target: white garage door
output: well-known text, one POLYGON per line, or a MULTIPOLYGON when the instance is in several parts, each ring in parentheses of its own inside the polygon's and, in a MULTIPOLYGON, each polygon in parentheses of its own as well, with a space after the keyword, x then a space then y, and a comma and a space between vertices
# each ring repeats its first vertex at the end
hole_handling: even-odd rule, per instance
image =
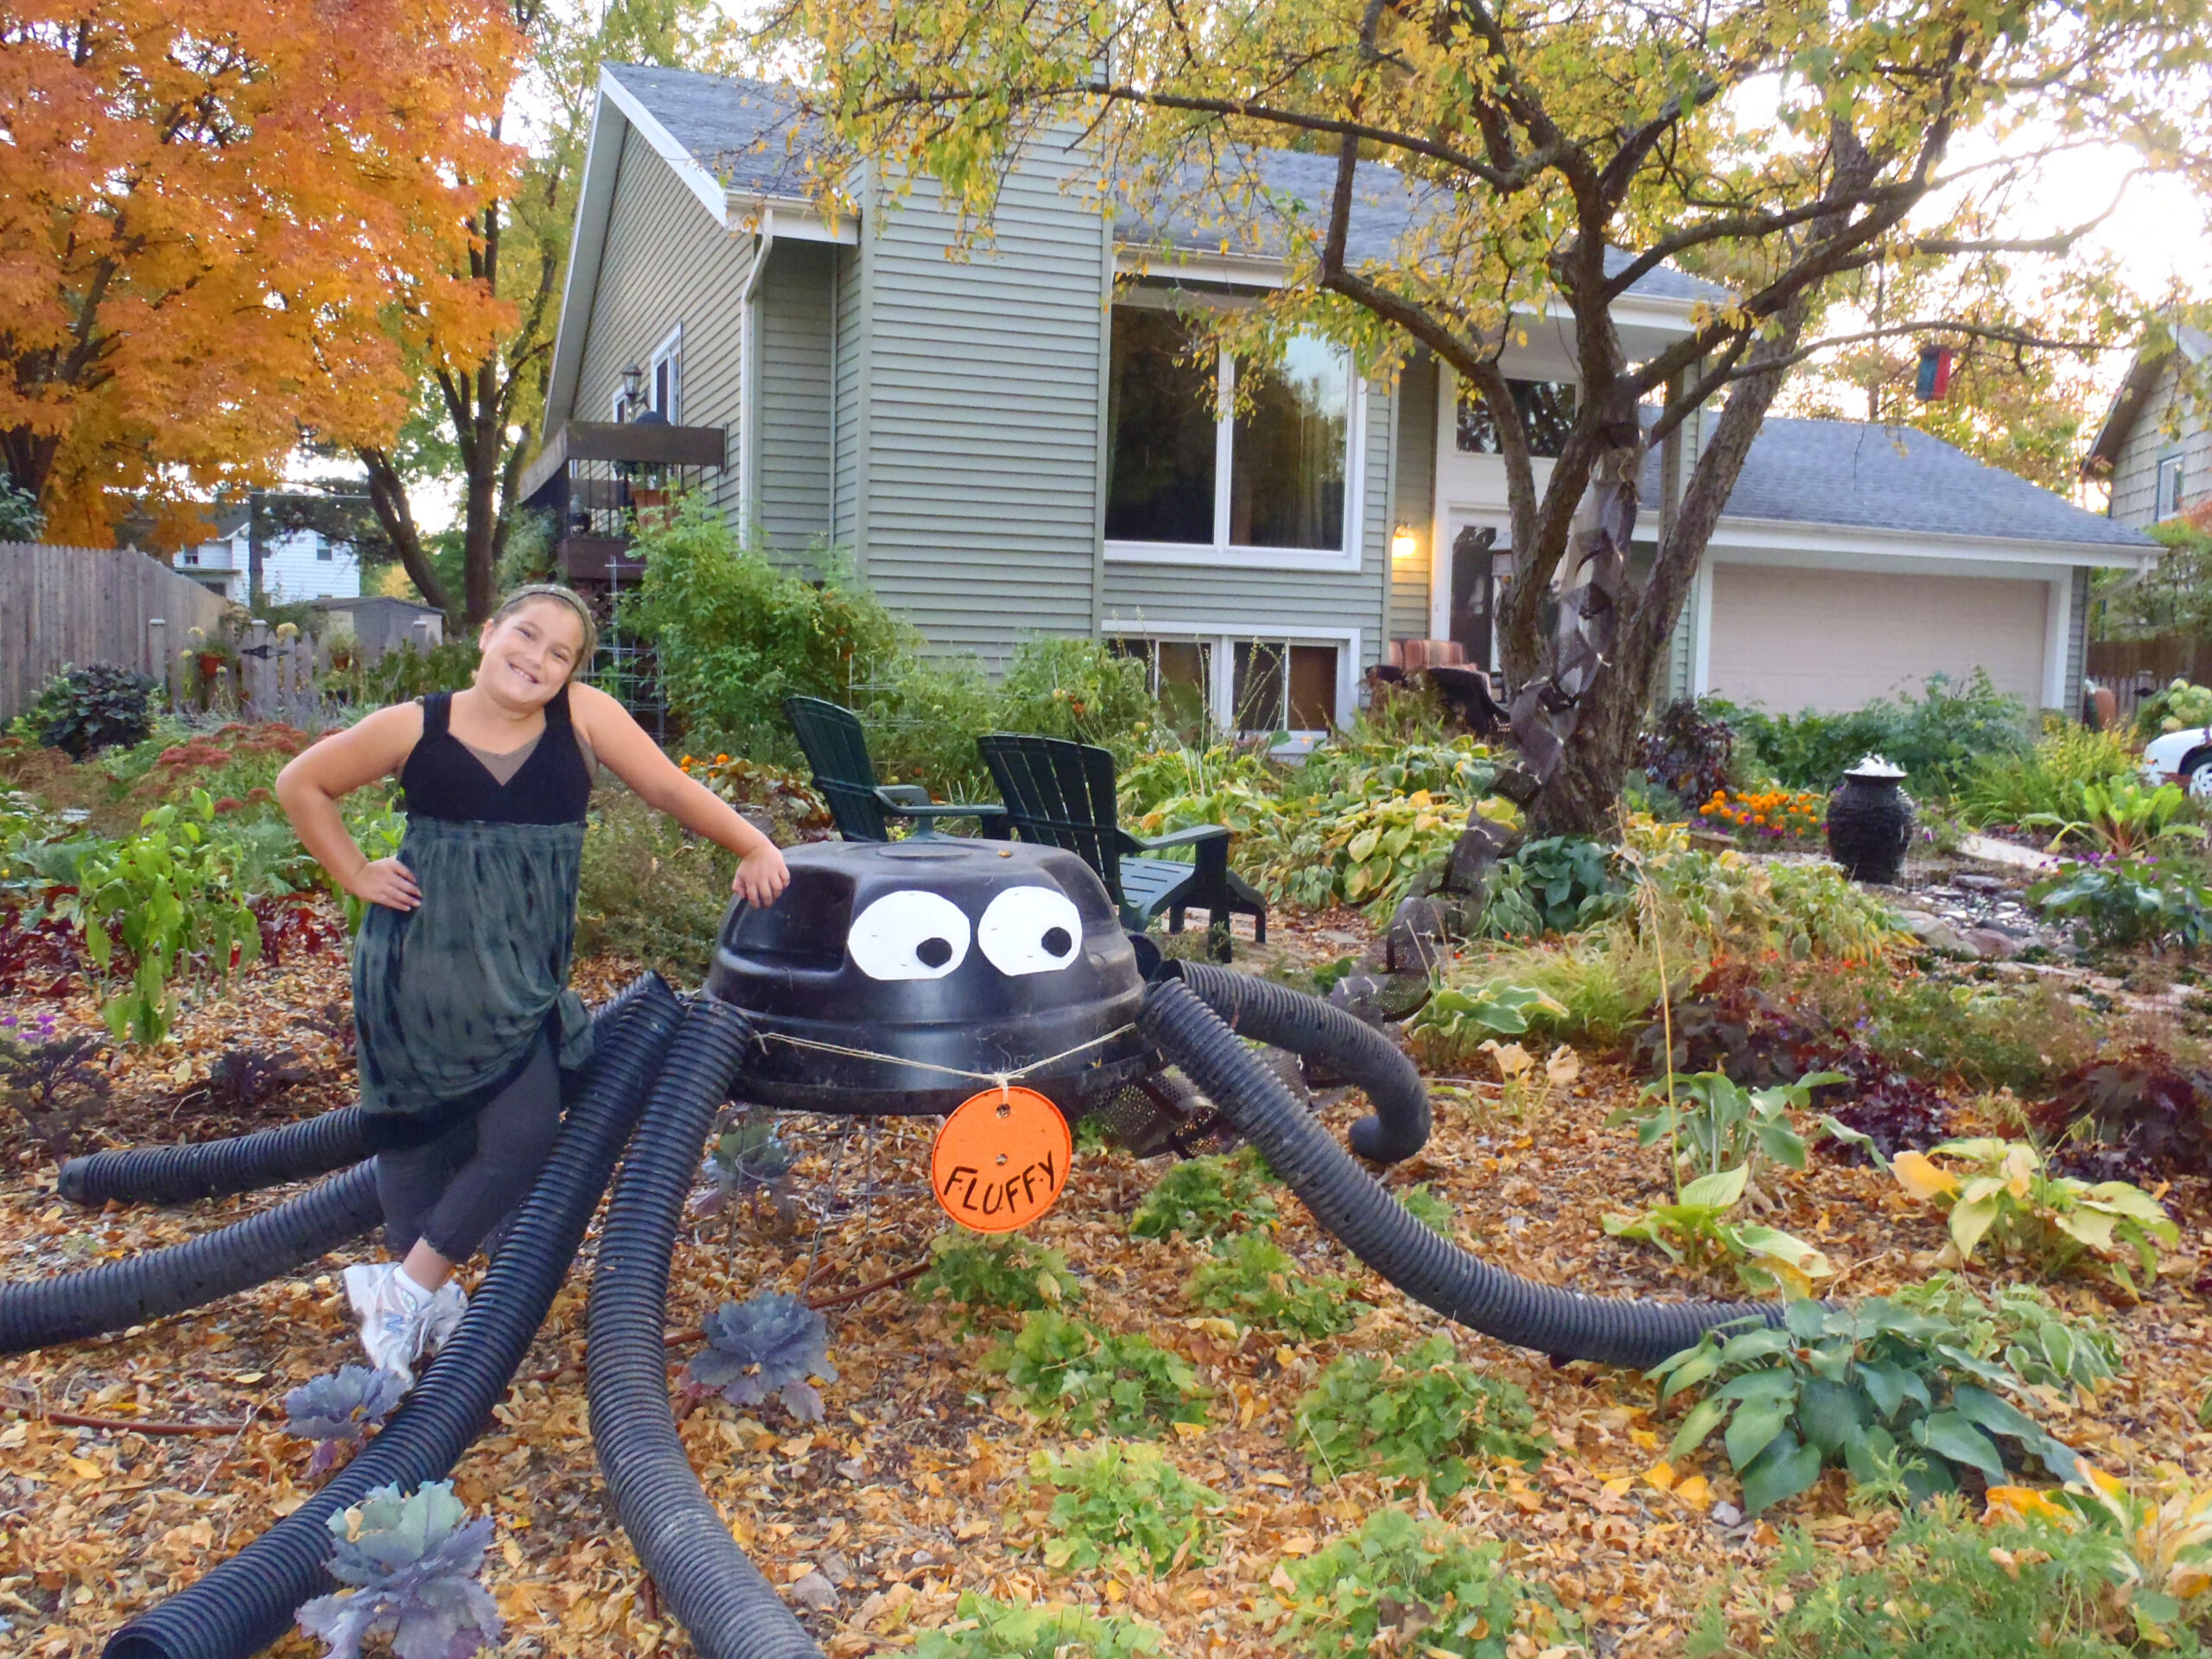
POLYGON ((2019 697, 2032 710, 2042 704, 2048 582, 2036 580, 1881 574, 1717 563, 1712 607, 1708 684, 1718 696, 1781 712, 1844 710, 1905 690, 1917 696, 1929 674, 1940 671, 1961 681, 1978 667, 1986 670, 1997 689, 2019 697))

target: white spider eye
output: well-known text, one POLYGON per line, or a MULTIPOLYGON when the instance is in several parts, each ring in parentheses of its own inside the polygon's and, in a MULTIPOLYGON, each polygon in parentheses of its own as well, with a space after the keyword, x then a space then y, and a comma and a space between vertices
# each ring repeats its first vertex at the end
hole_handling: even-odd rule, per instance
POLYGON ((1083 937, 1083 919, 1075 904, 1060 891, 1039 886, 1021 886, 1003 890, 989 901, 977 926, 977 941, 987 959, 1003 974, 1011 976, 1061 970, 1074 962, 1083 937))
POLYGON ((963 962, 972 937, 969 919, 959 907, 938 893, 919 890, 899 890, 877 897, 854 919, 849 931, 848 948, 855 964, 869 977, 882 981, 938 979, 950 974, 963 962))

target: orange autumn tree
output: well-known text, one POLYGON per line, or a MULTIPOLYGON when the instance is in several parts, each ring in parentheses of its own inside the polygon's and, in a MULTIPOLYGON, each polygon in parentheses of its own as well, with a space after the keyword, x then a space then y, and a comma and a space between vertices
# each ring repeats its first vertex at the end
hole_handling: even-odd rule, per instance
POLYGON ((225 487, 271 482, 304 435, 346 447, 386 441, 408 408, 408 333, 435 327, 449 350, 486 349, 509 320, 506 305, 467 273, 470 217, 507 185, 519 155, 495 135, 517 43, 503 8, 483 0, 0 0, 0 460, 13 486, 37 499, 53 541, 107 543, 120 511, 139 498, 162 510, 172 535, 196 517, 188 500, 225 487))

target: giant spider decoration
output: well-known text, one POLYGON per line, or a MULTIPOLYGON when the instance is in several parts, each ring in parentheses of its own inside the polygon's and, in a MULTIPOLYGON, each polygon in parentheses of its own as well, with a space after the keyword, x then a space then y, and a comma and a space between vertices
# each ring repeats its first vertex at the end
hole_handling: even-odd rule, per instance
MULTIPOLYGON (((1409 1157, 1428 1137, 1429 1103, 1419 1073, 1382 1035, 1319 999, 1210 964, 1163 961, 1151 942, 1123 933, 1103 885, 1079 859, 1052 848, 929 836, 892 844, 826 843, 792 851, 791 887, 771 910, 730 909, 704 993, 687 1001, 649 976, 599 1009, 599 1051, 536 1186, 513 1217, 463 1322, 384 1431, 306 1503, 192 1586, 130 1621, 105 1645, 109 1659, 237 1659, 282 1637, 302 1603, 329 1589, 330 1518, 387 1483, 407 1490, 444 1478, 489 1421, 565 1277, 602 1193, 613 1184, 588 1297, 588 1386, 594 1447, 619 1518, 667 1605, 709 1659, 803 1659, 818 1649, 732 1539, 685 1459, 669 1397, 663 1338, 673 1244, 711 1123, 725 1100, 842 1115, 944 1115, 931 1185, 954 1217, 995 1231, 1039 1213, 1066 1183, 1066 1124, 1095 1112, 1141 1151, 1166 1149, 1217 1128, 1249 1141, 1328 1232, 1408 1294, 1471 1329, 1559 1357, 1649 1366, 1728 1319, 1778 1315, 1777 1305, 1599 1300, 1494 1269, 1416 1221, 1306 1109, 1243 1039, 1274 1046, 1361 1088, 1376 1110, 1352 1128, 1352 1151, 1377 1164, 1409 1157)), ((342 1170, 305 1194, 232 1227, 127 1261, 0 1290, 0 1351, 15 1352, 145 1323, 282 1275, 376 1225, 370 1120, 351 1108, 280 1129, 205 1145, 99 1154, 64 1169, 63 1193, 81 1204, 207 1198, 342 1170)))

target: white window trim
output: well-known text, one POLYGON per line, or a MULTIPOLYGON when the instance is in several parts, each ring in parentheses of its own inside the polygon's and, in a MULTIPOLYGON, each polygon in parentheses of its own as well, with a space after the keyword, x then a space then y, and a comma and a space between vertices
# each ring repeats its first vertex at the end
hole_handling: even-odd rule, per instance
POLYGON ((2158 522, 2177 514, 2182 511, 2181 499, 2186 474, 2184 457, 2179 454, 2159 457, 2154 469, 2154 518, 2158 522), (2173 492, 2170 501, 2166 489, 2166 480, 2170 474, 2173 480, 2173 492))
MULTIPOLYGON (((1113 614, 1101 623, 1100 637, 1203 643, 1211 645, 1208 716, 1225 730, 1233 714, 1234 645, 1241 641, 1290 645, 1338 646, 1336 701, 1339 727, 1348 723, 1357 705, 1363 633, 1361 628, 1331 628, 1263 621, 1204 621, 1113 614)), ((1290 741, 1272 752, 1280 754, 1302 754, 1329 734, 1316 728, 1293 732, 1290 741)))
MULTIPOLYGON (((1226 543, 1198 543, 1104 540, 1103 558, 1110 563, 1357 574, 1364 566, 1365 477, 1370 387, 1345 353, 1345 372, 1351 382, 1347 407, 1345 500, 1340 550, 1260 547, 1226 543)), ((1232 483, 1234 412, 1217 416, 1216 430, 1214 521, 1217 528, 1228 524, 1232 483)), ((1217 394, 1220 410, 1233 410, 1233 357, 1226 349, 1217 352, 1217 394)), ((1125 296, 1114 301, 1116 305, 1143 304, 1148 302, 1125 296)), ((1151 308, 1171 308, 1170 302, 1149 301, 1151 308)))
POLYGON ((674 368, 671 377, 673 408, 656 410, 671 425, 679 424, 683 401, 682 325, 680 321, 654 349, 648 360, 645 382, 646 407, 652 408, 658 372, 663 363, 673 363, 674 368))

